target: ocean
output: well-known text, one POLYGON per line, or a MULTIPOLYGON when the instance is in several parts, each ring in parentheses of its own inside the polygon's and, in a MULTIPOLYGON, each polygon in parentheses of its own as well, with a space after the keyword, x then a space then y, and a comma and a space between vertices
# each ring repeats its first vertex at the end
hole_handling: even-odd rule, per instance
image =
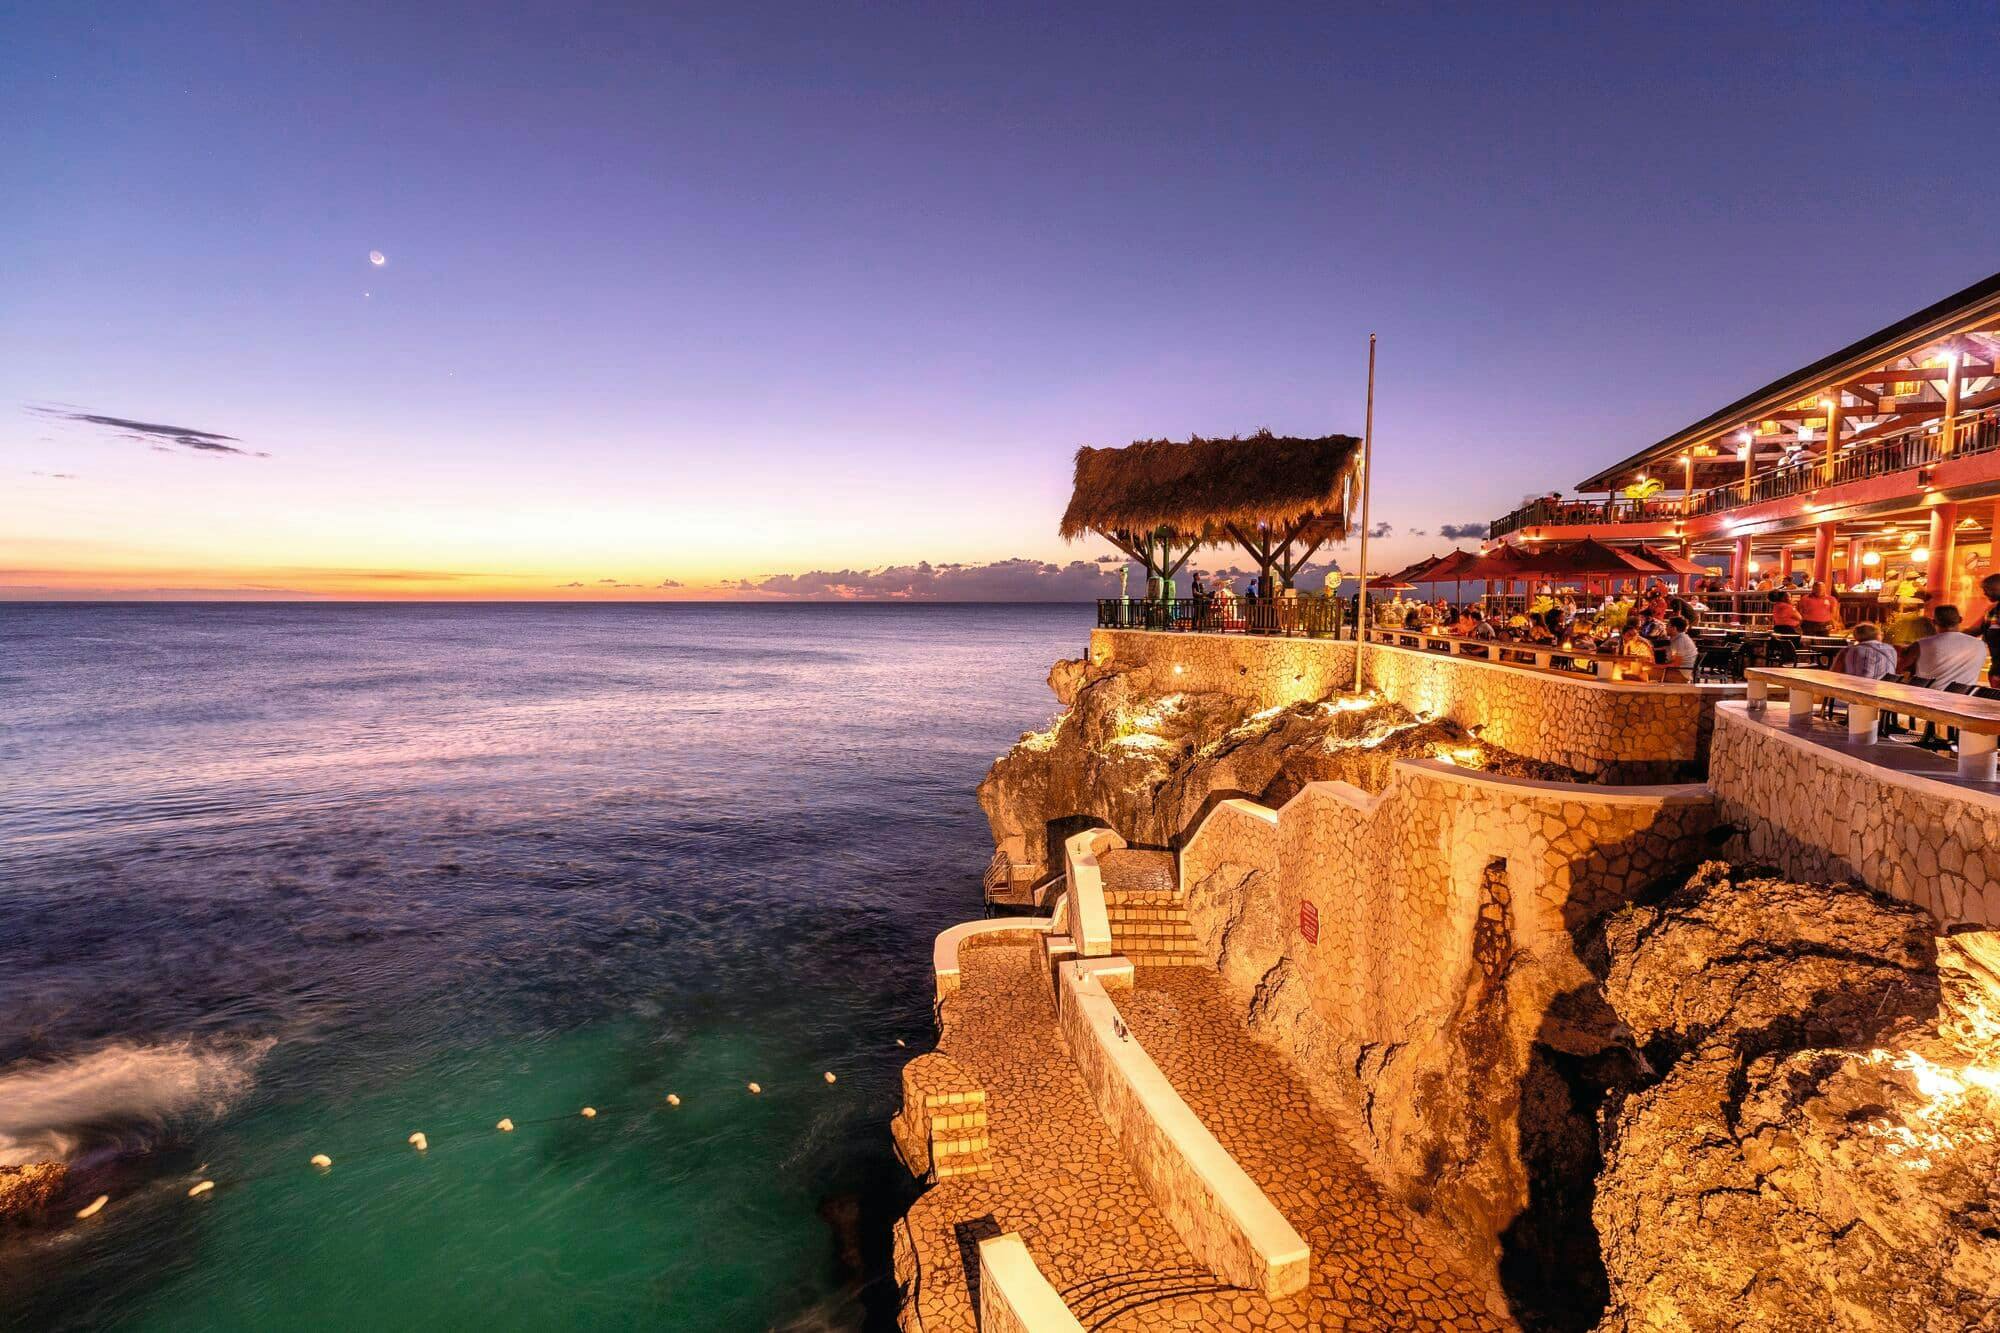
POLYGON ((938 929, 980 915, 979 880, 991 846, 973 791, 993 757, 1056 710, 1043 679, 1052 660, 1084 651, 1090 606, 0 605, 0 1164, 62 1156, 74 1169, 70 1209, 108 1192, 102 1213, 54 1232, 0 1233, 0 1323, 39 1328, 882 1328, 894 1322, 890 1227, 915 1190, 888 1145, 902 1062, 931 1044, 929 946, 938 929))

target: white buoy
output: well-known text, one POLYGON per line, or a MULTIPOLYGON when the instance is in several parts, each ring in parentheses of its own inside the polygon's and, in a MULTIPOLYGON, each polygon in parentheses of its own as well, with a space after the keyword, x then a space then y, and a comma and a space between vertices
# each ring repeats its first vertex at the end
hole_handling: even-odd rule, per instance
POLYGON ((585 1118, 594 1118, 597 1114, 596 1108, 590 1106, 586 1106, 581 1109, 580 1114, 585 1118))
POLYGON ((823 1074, 824 1081, 828 1084, 833 1084, 837 1081, 834 1072, 828 1071, 823 1074))
POLYGON ((676 1093, 669 1093, 666 1098, 667 1105, 678 1107, 681 1104, 681 1100, 676 1093))
POLYGON ((214 1189, 214 1182, 205 1180, 193 1186, 188 1192, 188 1197, 197 1197, 214 1189))
POLYGON ((749 1092, 753 1094, 760 1094, 762 1090, 760 1084, 754 1081, 747 1084, 749 1092))
POLYGON ((511 1118, 503 1118, 497 1122, 496 1129, 502 1132, 512 1132, 515 1128, 514 1123, 511 1118))
POLYGON ((321 1153, 313 1156, 310 1160, 310 1165, 323 1170, 330 1168, 333 1160, 328 1155, 321 1153))
POLYGON ((427 1151, 428 1143, 426 1134, 420 1131, 410 1135, 408 1142, 415 1147, 417 1151, 422 1152, 427 1151))
POLYGON ((75 1214, 78 1219, 87 1219, 93 1217, 107 1205, 109 1199, 109 1195, 101 1195, 75 1214))

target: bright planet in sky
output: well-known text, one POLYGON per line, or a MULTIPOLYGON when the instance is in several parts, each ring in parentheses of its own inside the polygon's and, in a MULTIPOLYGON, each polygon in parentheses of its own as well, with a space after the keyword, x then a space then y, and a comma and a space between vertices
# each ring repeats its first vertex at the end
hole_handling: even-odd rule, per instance
POLYGON ((371 264, 378 267, 382 266, 386 264, 386 257, 380 250, 371 250, 368 257, 371 264))

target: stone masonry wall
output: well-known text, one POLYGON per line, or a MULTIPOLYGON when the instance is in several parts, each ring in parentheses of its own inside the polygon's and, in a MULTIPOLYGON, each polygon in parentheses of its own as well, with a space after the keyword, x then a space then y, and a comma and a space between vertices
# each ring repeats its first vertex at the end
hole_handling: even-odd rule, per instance
POLYGON ((1490 777, 1428 760, 1398 764, 1386 789, 1372 797, 1346 784, 1314 783, 1277 812, 1241 799, 1219 804, 1188 841, 1181 858, 1190 918, 1227 984, 1244 999, 1253 1029, 1274 1042, 1326 1097, 1361 1108, 1366 1140, 1386 1181, 1412 1208, 1439 1216, 1474 1254, 1497 1262, 1501 1234, 1528 1203, 1529 1177, 1521 1161, 1522 1080, 1535 1044, 1588 1056, 1610 1041, 1576 1005, 1596 989, 1574 946, 1585 924, 1701 853, 1714 806, 1704 787, 1611 789, 1490 777))
POLYGON ((1753 861, 1776 865, 1790 879, 1805 881, 1851 880, 1925 908, 1945 926, 1963 923, 2000 927, 2000 797, 1877 766, 1744 715, 1741 705, 1729 705, 1719 715, 1709 781, 1718 799, 1720 820, 1744 830, 1726 849, 1753 861))
MULTIPOLYGON (((1367 686, 1414 712, 1447 717, 1509 751, 1617 782, 1681 781, 1700 776, 1717 700, 1733 692, 1731 687, 1656 685, 1601 681, 1381 645, 1369 645, 1367 686)), ((1091 639, 1090 661, 1152 666, 1156 680, 1194 691, 1220 691, 1253 700, 1257 709, 1352 691, 1355 644, 1303 638, 1095 630, 1091 639)))

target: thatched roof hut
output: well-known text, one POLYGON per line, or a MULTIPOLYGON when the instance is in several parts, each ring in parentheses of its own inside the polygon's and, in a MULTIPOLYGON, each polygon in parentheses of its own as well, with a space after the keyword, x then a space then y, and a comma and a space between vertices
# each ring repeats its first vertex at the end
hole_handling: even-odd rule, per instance
POLYGON ((1264 431, 1248 438, 1139 441, 1122 448, 1080 448, 1076 454, 1074 490, 1059 531, 1066 540, 1094 531, 1160 576, 1171 578, 1197 547, 1231 540, 1244 547, 1260 566, 1267 586, 1274 565, 1288 582, 1324 542, 1346 540, 1348 511, 1355 496, 1360 440, 1343 434, 1316 438, 1279 437, 1264 431))
POLYGON ((1358 439, 1340 434, 1312 439, 1275 436, 1266 431, 1248 438, 1141 441, 1121 448, 1080 448, 1076 454, 1074 492, 1059 529, 1062 537, 1073 540, 1088 531, 1149 534, 1163 527, 1188 538, 1225 539, 1229 530, 1292 529, 1302 524, 1332 529, 1308 535, 1342 541, 1360 452, 1358 439))

